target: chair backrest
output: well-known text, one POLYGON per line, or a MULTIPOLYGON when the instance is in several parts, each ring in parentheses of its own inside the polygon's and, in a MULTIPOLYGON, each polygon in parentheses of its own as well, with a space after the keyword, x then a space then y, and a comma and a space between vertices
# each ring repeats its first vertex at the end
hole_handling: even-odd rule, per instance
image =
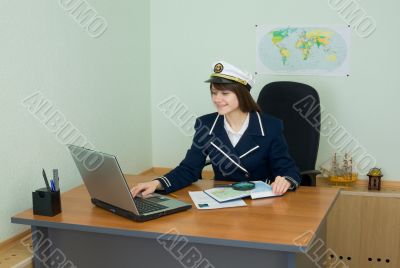
POLYGON ((320 100, 317 92, 313 87, 301 83, 285 81, 271 82, 263 87, 259 95, 257 102, 263 112, 278 118, 282 120, 284 124, 284 135, 288 144, 289 152, 295 161, 300 171, 314 170, 316 162, 319 144, 320 132, 320 100))

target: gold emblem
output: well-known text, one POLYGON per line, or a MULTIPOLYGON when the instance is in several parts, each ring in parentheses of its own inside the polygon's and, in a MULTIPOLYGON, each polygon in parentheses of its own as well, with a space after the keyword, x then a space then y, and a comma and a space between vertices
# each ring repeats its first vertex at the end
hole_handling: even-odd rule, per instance
POLYGON ((223 66, 221 63, 217 63, 214 67, 214 73, 220 73, 222 72, 224 67, 223 66))

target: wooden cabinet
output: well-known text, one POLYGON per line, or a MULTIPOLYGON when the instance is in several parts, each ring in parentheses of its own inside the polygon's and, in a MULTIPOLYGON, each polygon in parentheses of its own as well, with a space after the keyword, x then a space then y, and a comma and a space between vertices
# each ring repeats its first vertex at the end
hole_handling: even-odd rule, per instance
POLYGON ((342 191, 336 202, 328 215, 327 222, 327 246, 333 250, 349 267, 393 267, 397 268, 400 267, 400 193, 394 193, 390 194, 375 192, 359 192, 358 191, 342 191))

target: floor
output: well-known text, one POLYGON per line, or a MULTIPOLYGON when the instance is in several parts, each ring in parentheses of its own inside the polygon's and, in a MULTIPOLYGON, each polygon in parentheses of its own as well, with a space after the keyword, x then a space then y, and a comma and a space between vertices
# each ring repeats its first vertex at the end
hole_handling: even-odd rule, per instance
POLYGON ((32 246, 31 239, 28 243, 28 246, 26 246, 20 242, 25 238, 22 239, 12 242, 5 246, 0 249, 0 268, 33 268, 32 259, 32 254, 31 252, 32 246))

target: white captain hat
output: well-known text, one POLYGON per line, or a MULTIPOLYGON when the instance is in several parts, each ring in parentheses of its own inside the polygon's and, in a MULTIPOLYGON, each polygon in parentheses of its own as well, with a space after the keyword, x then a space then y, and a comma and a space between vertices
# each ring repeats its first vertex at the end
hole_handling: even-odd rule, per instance
POLYGON ((223 61, 217 61, 212 66, 213 72, 210 76, 210 79, 206 80, 205 82, 225 84, 228 83, 232 83, 236 82, 241 84, 248 88, 249 90, 253 87, 255 82, 253 77, 250 73, 246 72, 231 64, 227 62, 223 61))

